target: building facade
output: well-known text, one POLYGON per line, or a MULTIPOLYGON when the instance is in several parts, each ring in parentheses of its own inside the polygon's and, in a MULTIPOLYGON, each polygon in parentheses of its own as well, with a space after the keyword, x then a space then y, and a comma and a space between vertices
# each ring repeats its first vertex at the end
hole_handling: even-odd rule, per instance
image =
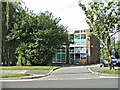
POLYGON ((94 36, 90 36, 90 30, 88 29, 84 29, 86 30, 77 30, 72 33, 71 32, 69 37, 71 42, 69 46, 67 46, 63 45, 60 49, 59 48, 53 60, 53 63, 58 63, 61 64, 59 63, 63 64, 61 63, 68 64, 75 64, 80 65, 87 64, 98 63, 99 61, 100 54, 100 50, 99 46, 100 46, 99 40, 95 37, 94 36))

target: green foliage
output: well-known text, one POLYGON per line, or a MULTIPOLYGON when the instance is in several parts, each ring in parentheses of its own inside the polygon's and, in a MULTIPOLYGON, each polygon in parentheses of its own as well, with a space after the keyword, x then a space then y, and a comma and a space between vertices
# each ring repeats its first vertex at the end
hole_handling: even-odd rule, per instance
POLYGON ((120 70, 101 70, 96 72, 99 72, 97 73, 109 74, 120 74, 120 70))
POLYGON ((1 62, 2 60, 2 65, 15 65, 16 63, 15 54, 14 56, 15 48, 17 47, 17 43, 19 43, 14 41, 8 42, 6 40, 6 35, 7 35, 12 31, 15 20, 16 15, 17 11, 16 12, 17 4, 18 3, 6 2, 2 2, 2 58, 1 62))
POLYGON ((18 54, 17 58, 18 57, 17 65, 19 66, 23 65, 21 66, 25 66, 27 63, 27 59, 25 57, 25 50, 27 50, 27 47, 25 43, 21 43, 16 49, 16 54, 18 54))
POLYGON ((20 6, 17 7, 18 12, 16 16, 15 23, 14 23, 12 32, 6 37, 8 41, 19 41, 20 43, 18 47, 16 49, 16 54, 18 61, 17 60, 17 65, 47 65, 50 63, 51 63, 53 57, 57 49, 58 48, 65 42, 67 42, 67 34, 68 36, 66 29, 63 25, 59 25, 60 18, 56 18, 52 15, 53 14, 48 12, 42 13, 37 14, 39 15, 35 15, 35 14, 31 12, 29 14, 29 10, 26 8, 24 9, 20 6))
POLYGON ((116 58, 120 58, 120 41, 118 41, 115 46, 116 54, 115 52, 116 58))
POLYGON ((57 66, 3 66, 1 67, 0 68, 0 69, 5 70, 50 70, 58 68, 61 68, 57 66))
POLYGON ((30 74, 0 74, 0 78, 8 78, 19 77, 26 76, 30 76, 30 74))
POLYGON ((92 2, 90 3, 89 4, 90 7, 87 8, 84 4, 80 3, 79 2, 79 6, 83 9, 84 12, 85 10, 85 14, 87 18, 86 17, 86 21, 89 25, 91 29, 92 33, 92 34, 96 36, 104 42, 103 39, 104 41, 104 37, 109 38, 108 33, 113 32, 114 29, 115 31, 115 24, 118 24, 118 15, 116 13, 116 8, 114 7, 118 7, 117 6, 115 2, 109 2, 106 6, 104 3, 92 2))
POLYGON ((111 37, 116 33, 119 31, 120 31, 120 29, 118 28, 120 24, 119 22, 119 18, 118 15, 119 17, 118 11, 119 5, 119 1, 110 1, 112 2, 108 2, 106 6, 105 3, 94 2, 90 2, 89 5, 89 7, 86 6, 80 2, 79 1, 79 5, 85 13, 86 17, 86 21, 90 27, 91 31, 91 35, 93 35, 97 37, 100 41, 103 46, 103 49, 102 47, 104 54, 105 58, 108 62, 110 65, 111 59, 110 55, 111 53, 111 47, 109 42, 110 38, 111 37), (112 35, 108 34, 110 33, 113 32, 113 34, 112 35))

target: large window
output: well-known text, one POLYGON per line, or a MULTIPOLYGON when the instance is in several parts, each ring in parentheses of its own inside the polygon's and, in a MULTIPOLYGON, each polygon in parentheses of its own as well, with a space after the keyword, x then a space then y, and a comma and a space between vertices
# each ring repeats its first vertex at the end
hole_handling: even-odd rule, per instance
POLYGON ((66 61, 66 48, 65 47, 61 47, 60 50, 59 48, 54 58, 53 59, 53 63, 65 63, 66 61))
POLYGON ((65 63, 66 61, 66 54, 58 53, 57 53, 53 59, 53 63, 65 63))

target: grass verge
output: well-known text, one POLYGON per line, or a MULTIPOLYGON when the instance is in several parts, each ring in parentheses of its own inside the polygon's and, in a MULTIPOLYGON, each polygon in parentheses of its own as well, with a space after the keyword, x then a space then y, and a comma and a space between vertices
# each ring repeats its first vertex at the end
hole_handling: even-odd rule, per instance
POLYGON ((101 70, 97 71, 98 73, 109 74, 120 74, 120 70, 101 70))
POLYGON ((10 78, 19 77, 26 76, 30 76, 30 74, 0 74, 0 78, 10 78))
POLYGON ((1 66, 0 69, 3 70, 51 70, 59 67, 57 66, 1 66))

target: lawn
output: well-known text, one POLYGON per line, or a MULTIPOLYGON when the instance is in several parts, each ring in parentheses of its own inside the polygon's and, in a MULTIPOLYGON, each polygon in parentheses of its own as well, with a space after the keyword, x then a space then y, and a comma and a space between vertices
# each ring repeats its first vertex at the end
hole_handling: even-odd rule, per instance
POLYGON ((1 66, 0 69, 3 70, 51 70, 59 67, 57 66, 1 66))
POLYGON ((120 74, 120 70, 101 70, 97 71, 98 73, 109 74, 120 74))
MULTIPOLYGON (((55 69, 60 67, 58 66, 0 66, 0 70, 50 70, 55 69)), ((20 74, 16 73, 18 74, 0 74, 0 78, 8 78, 19 77, 26 76, 30 76, 30 74, 20 74)))
POLYGON ((0 78, 10 78, 19 77, 26 76, 30 76, 30 74, 0 74, 0 78))

